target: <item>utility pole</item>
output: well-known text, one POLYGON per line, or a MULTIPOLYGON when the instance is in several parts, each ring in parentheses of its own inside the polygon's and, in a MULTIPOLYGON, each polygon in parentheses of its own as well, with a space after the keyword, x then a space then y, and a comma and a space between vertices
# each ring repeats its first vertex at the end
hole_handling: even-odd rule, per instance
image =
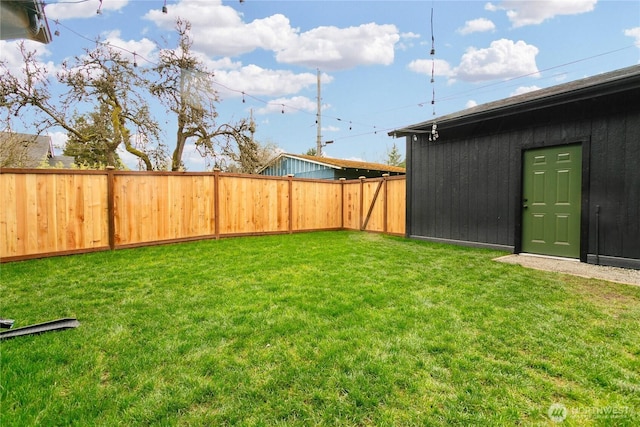
POLYGON ((317 144, 316 155, 321 158, 322 155, 322 145, 321 122, 321 78, 320 71, 321 70, 317 69, 317 117, 316 121, 317 125, 317 144))

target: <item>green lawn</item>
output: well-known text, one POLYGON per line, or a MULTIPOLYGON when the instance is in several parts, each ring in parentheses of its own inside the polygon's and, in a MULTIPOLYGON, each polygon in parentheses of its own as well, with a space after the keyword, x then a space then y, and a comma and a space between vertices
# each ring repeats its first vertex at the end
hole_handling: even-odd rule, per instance
POLYGON ((21 262, 1 265, 1 316, 16 319, 16 327, 63 317, 77 317, 81 324, 77 329, 1 341, 1 389, 0 426, 229 425, 346 425, 350 426, 473 425, 639 425, 640 419, 640 288, 527 269, 492 261, 498 252, 427 243, 359 232, 325 232, 219 240, 21 262), (548 415, 551 404, 564 405, 553 414, 567 417, 562 424, 555 424, 548 415))

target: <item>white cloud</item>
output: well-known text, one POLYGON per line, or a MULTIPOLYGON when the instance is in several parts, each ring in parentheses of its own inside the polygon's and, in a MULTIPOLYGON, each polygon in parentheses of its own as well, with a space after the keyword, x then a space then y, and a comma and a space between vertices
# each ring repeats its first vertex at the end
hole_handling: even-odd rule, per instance
POLYGON ((54 62, 44 62, 46 58, 51 55, 45 44, 29 40, 20 40, 8 41, 0 40, 0 51, 2 54, 2 59, 5 63, 7 68, 17 77, 22 76, 24 71, 24 61, 19 48, 20 43, 24 43, 25 50, 28 52, 34 52, 34 56, 39 65, 45 68, 46 72, 49 77, 54 76, 57 70, 54 62))
POLYGON ((192 52, 199 57, 202 62, 208 69, 213 70, 236 70, 242 68, 242 62, 238 61, 234 61, 230 58, 226 57, 216 60, 212 60, 204 55, 199 55, 195 52, 192 52))
POLYGON ((209 55, 237 56, 258 49, 273 51, 279 62, 329 70, 347 69, 360 65, 380 64, 385 65, 392 64, 394 57, 394 45, 401 39, 397 28, 393 25, 364 24, 357 27, 340 28, 334 27, 320 27, 301 33, 299 28, 292 27, 288 18, 281 13, 244 23, 242 14, 231 7, 223 5, 221 0, 213 0, 205 2, 198 0, 183 0, 169 6, 169 13, 165 14, 158 10, 151 10, 144 17, 164 29, 174 29, 175 19, 179 16, 192 24, 193 47, 209 55))
POLYGON ((533 84, 533 86, 523 86, 519 87, 514 91, 510 94, 510 96, 514 96, 523 94, 538 90, 541 88, 533 84))
MULTIPOLYGON (((285 98, 280 98, 274 99, 268 103, 267 103, 265 107, 256 110, 257 114, 284 113, 284 114, 293 113, 300 111, 314 112, 317 108, 317 101, 303 96, 295 96, 297 97, 285 98)), ((330 106, 326 105, 323 109, 330 106)))
POLYGON ((139 158, 131 153, 127 151, 123 145, 119 145, 116 150, 119 157, 126 166, 132 170, 139 170, 139 158))
POLYGON ((459 66, 454 69, 453 73, 457 78, 467 81, 482 81, 494 79, 503 79, 527 75, 537 74, 538 70, 535 58, 539 51, 537 47, 528 44, 523 41, 514 42, 507 39, 501 39, 492 42, 490 47, 482 49, 470 48, 463 54, 459 66))
POLYGON ((405 33, 401 33, 400 36, 403 40, 406 39, 417 39, 421 37, 420 34, 417 34, 412 32, 409 32, 405 33))
POLYGON ((400 39, 397 28, 393 25, 381 25, 370 23, 355 27, 341 28, 326 26, 316 28, 301 34, 276 53, 276 59, 284 63, 301 65, 329 70, 349 69, 359 65, 372 65, 377 64, 388 65, 394 62, 394 46, 400 39))
POLYGON ((486 3, 484 8, 488 11, 494 12, 500 9, 499 8, 499 7, 490 2, 488 3, 486 3))
POLYGON ((119 11, 125 7, 130 2, 127 0, 109 0, 103 2, 101 6, 99 1, 76 2, 54 3, 46 3, 45 13, 48 19, 53 20, 60 20, 76 18, 87 18, 96 16, 98 8, 100 9, 101 13, 106 14, 119 11))
POLYGON ((62 155, 68 139, 67 133, 65 132, 55 131, 57 132, 48 132, 47 135, 51 138, 54 148, 54 154, 57 156, 62 155))
POLYGON ((293 33, 288 18, 279 14, 263 19, 258 19, 248 24, 243 22, 241 14, 231 7, 222 5, 221 0, 213 0, 205 2, 197 0, 182 0, 177 3, 169 5, 167 14, 163 14, 160 10, 150 10, 143 18, 150 20, 163 29, 170 30, 174 29, 176 18, 179 17, 191 23, 192 27, 192 38, 194 42, 194 48, 201 50, 210 55, 222 55, 233 56, 250 52, 260 47, 271 49, 277 46, 278 39, 282 42, 289 38, 286 33, 293 33))
POLYGON ((624 30, 624 35, 635 39, 635 46, 639 48, 640 48, 640 27, 637 27, 633 28, 624 30))
POLYGON ((185 146, 183 152, 183 156, 182 160, 185 165, 187 170, 205 170, 207 166, 207 159, 200 154, 197 149, 194 143, 188 142, 185 146))
POLYGON ((457 32, 463 35, 479 32, 494 31, 496 27, 492 21, 485 18, 478 18, 470 21, 466 21, 464 27, 458 28, 457 32))
MULTIPOLYGON (((539 49, 522 41, 515 42, 505 39, 493 41, 488 48, 480 49, 472 47, 461 57, 460 64, 456 67, 452 67, 447 61, 435 59, 434 75, 446 77, 449 83, 459 80, 474 82, 496 79, 504 79, 526 75, 538 75, 538 70, 535 59, 539 49)), ((431 75, 432 69, 432 59, 418 59, 407 64, 410 70, 420 74, 431 75)))
POLYGON ((224 6, 220 0, 203 1, 199 0, 182 0, 168 6, 168 13, 164 14, 158 9, 150 10, 144 17, 163 29, 170 30, 175 28, 175 23, 177 16, 190 22, 192 26, 192 38, 194 42, 194 48, 202 51, 210 55, 218 55, 233 56, 250 52, 258 48, 273 50, 283 48, 295 35, 297 30, 291 27, 289 20, 284 15, 278 14, 262 19, 257 19, 249 23, 243 22, 241 13, 229 6, 224 6))
POLYGON ((553 76, 554 81, 559 82, 563 82, 567 80, 568 76, 569 75, 565 72, 563 72, 553 76))
MULTIPOLYGON (((115 30, 104 35, 104 42, 113 46, 117 46, 116 51, 120 52, 123 56, 125 58, 132 62, 135 60, 138 64, 143 65, 148 61, 153 62, 157 60, 156 55, 156 44, 152 41, 146 38, 137 41, 133 40, 126 41, 120 38, 121 33, 120 30, 115 30), (137 54, 135 59, 133 53, 137 54)), ((150 66, 154 64, 146 64, 150 66)))
POLYGON ((470 100, 465 104, 465 108, 471 108, 476 106, 479 104, 474 100, 470 100))
POLYGON ((407 32, 409 33, 401 33, 400 36, 400 42, 399 42, 395 45, 397 49, 402 50, 406 50, 409 48, 414 46, 414 45, 413 41, 420 38, 420 34, 418 34, 411 32, 407 32))
POLYGON ((419 74, 431 75, 433 66, 434 75, 436 76, 453 77, 451 65, 447 61, 439 59, 432 60, 430 59, 418 59, 413 61, 408 64, 408 68, 413 71, 419 74))
POLYGON ((485 4, 485 9, 490 11, 505 10, 510 21, 515 28, 530 25, 536 25, 554 17, 560 15, 573 15, 593 11, 597 0, 548 0, 532 1, 510 0, 505 0, 496 5, 489 3, 485 4))
POLYGON ((208 23, 202 26, 194 26, 194 46, 210 54, 220 54, 232 56, 250 52, 258 48, 269 50, 279 50, 295 38, 295 31, 290 25, 289 19, 283 15, 278 14, 262 19, 257 19, 248 24, 240 23, 217 28, 208 23))
POLYGON ((331 126, 324 127, 323 126, 321 130, 324 132, 337 132, 341 130, 339 127, 334 126, 330 125, 331 126))
MULTIPOLYGON (((225 97, 237 97, 242 96, 242 92, 256 96, 280 96, 293 94, 297 93, 306 88, 317 86, 317 74, 313 73, 303 73, 297 74, 288 70, 275 70, 262 68, 256 65, 251 64, 232 70, 221 70, 213 72, 215 76, 214 80, 222 85, 235 90, 235 92, 227 91, 222 87, 218 89, 220 94, 225 97)), ((334 78, 324 73, 320 76, 323 84, 330 83, 334 78)))

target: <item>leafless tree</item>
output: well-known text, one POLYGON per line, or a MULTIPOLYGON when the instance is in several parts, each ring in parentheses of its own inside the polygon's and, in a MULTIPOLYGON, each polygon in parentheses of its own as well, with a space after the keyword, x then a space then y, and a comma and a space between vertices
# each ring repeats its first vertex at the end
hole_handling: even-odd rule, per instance
POLYGON ((269 142, 263 144, 252 140, 251 139, 249 144, 243 146, 239 146, 237 151, 230 156, 232 163, 225 169, 230 172, 251 174, 256 173, 265 166, 272 160, 282 151, 275 143, 269 142))
POLYGON ((139 158, 148 171, 155 167, 145 149, 151 146, 163 150, 159 141, 159 125, 150 117, 148 105, 140 88, 144 86, 136 67, 119 52, 101 43, 96 43, 96 49, 85 51, 85 55, 75 57, 72 62, 64 61, 56 76, 58 82, 63 84, 66 90, 60 97, 52 95, 50 73, 37 59, 34 51, 28 51, 22 42, 19 47, 24 63, 21 73, 10 70, 6 61, 0 61, 0 106, 5 114, 2 118, 5 123, 10 123, 12 117, 25 117, 28 109, 31 114, 31 126, 37 134, 56 126, 62 127, 77 141, 89 143, 101 136, 107 155, 107 165, 117 166, 116 150, 122 144, 127 151, 139 158), (78 108, 104 112, 100 119, 109 122, 112 131, 108 138, 85 131, 96 127, 86 126, 82 130, 74 125, 74 117, 78 117, 78 108), (132 137, 134 133, 142 136, 137 139, 144 143, 136 145, 132 137))
POLYGON ((191 140, 200 154, 218 166, 223 163, 236 148, 250 145, 251 141, 247 134, 250 130, 251 122, 245 118, 235 123, 216 124, 217 114, 215 104, 220 101, 213 80, 213 72, 207 70, 201 61, 191 49, 193 42, 190 37, 191 23, 178 18, 175 26, 179 36, 179 45, 174 49, 160 49, 160 63, 154 68, 157 78, 151 79, 150 88, 152 94, 157 97, 166 108, 177 116, 176 144, 172 155, 171 170, 179 170, 184 167, 182 157, 187 142, 191 140))

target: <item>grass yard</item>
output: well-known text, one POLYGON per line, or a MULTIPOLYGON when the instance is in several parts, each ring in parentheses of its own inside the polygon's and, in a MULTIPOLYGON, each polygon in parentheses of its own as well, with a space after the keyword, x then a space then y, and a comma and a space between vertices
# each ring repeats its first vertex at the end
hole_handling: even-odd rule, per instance
POLYGON ((12 339, 1 342, 1 396, 0 419, 1 426, 230 425, 432 426, 445 425, 640 425, 640 288, 532 270, 492 261, 500 252, 450 246, 356 232, 323 232, 319 233, 228 239, 28 261, 1 265, 1 316, 16 319, 16 327, 64 317, 77 317, 81 324, 77 329, 12 339))

